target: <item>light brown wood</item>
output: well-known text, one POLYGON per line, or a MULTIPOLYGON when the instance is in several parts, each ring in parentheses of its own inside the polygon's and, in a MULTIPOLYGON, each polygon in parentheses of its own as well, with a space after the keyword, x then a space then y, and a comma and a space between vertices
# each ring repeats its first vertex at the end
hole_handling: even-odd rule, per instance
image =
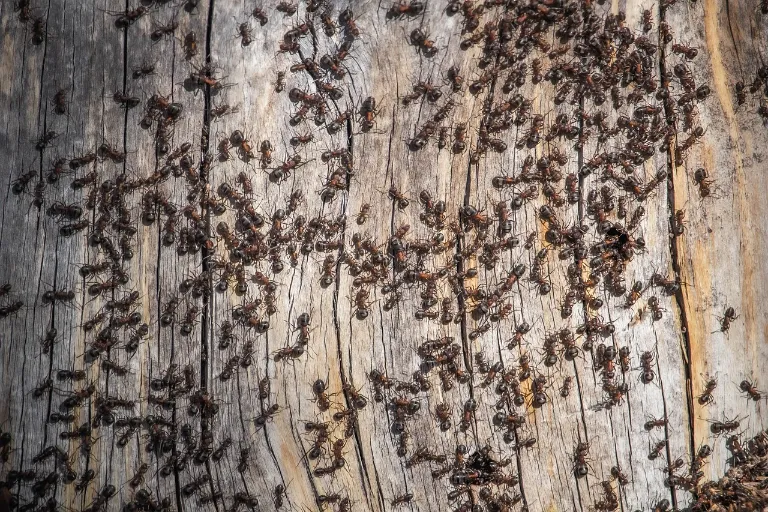
POLYGON ((739 386, 746 379, 762 390, 768 373, 765 206, 767 132, 765 83, 748 91, 765 60, 768 20, 757 1, 551 3, 469 2, 400 2, 400 17, 385 3, 302 2, 288 15, 271 5, 219 0, 129 3, 60 1, 2 4, 1 146, 0 283, 11 285, 0 301, 1 431, 9 434, 0 479, 34 469, 35 479, 9 486, 19 509, 33 510, 52 498, 65 510, 150 510, 147 500, 174 510, 471 510, 651 510, 664 500, 681 510, 693 503, 697 493, 669 483, 668 467, 680 457, 682 479, 703 443, 713 447, 699 484, 721 477, 735 462, 726 438, 736 433, 744 442, 767 428, 764 397, 753 401, 739 386), (607 220, 626 227, 639 207, 645 214, 624 236, 645 240, 624 258, 598 225, 607 220), (67 237, 50 207, 73 204, 81 206, 89 227, 67 237), (563 18, 530 40, 526 34, 536 17, 558 16, 566 8, 576 22, 577 37, 562 41, 563 18), (618 36, 610 38, 611 55, 597 66, 594 53, 619 12, 622 30, 635 37, 620 54, 618 36), (631 75, 638 68, 649 74, 654 91, 617 81, 624 104, 614 107, 609 73, 631 75), (84 276, 82 266, 111 261, 109 250, 92 235, 102 223, 121 272, 84 276), (627 289, 640 282, 636 300, 610 286, 596 267, 616 260, 627 289), (585 257, 577 261, 552 236, 570 236, 583 224, 585 257), (524 404, 498 406, 501 375, 520 386, 524 404), (615 377, 605 380, 608 364, 599 359, 600 346, 629 350, 627 368, 615 357, 615 377), (701 89, 688 126, 682 63, 701 89), (535 57, 546 71, 561 65, 568 78, 534 80, 535 57), (494 471, 466 466, 485 449, 502 467, 494 471), (443 227, 425 210, 425 194, 445 204, 443 227), (444 338, 448 340, 430 365, 423 344, 444 338), (440 88, 440 97, 413 96, 419 81, 440 88), (58 481, 35 498, 32 483, 52 474, 58 481), (614 209, 596 212, 602 187, 614 197, 614 209), (575 133, 547 138, 562 115, 575 133), (445 74, 453 65, 466 82, 453 92, 445 74), (74 431, 83 424, 90 425, 90 455, 74 431), (576 474, 578 444, 586 442, 585 475, 576 474), (642 379, 641 354, 651 354, 653 379, 642 379), (57 379, 58 370, 84 370, 80 382, 57 379), (701 398, 708 377, 718 377, 711 404, 701 398), (573 335, 578 355, 565 358, 563 333, 573 335), (333 72, 326 61, 348 44, 348 54, 333 72), (500 426, 498 414, 525 419, 516 429, 500 426), (585 325, 613 324, 595 335, 589 350, 585 325), (72 408, 61 405, 92 384, 94 390, 72 408), (442 429, 435 409, 449 405, 451 424, 442 429), (630 162, 636 141, 651 149, 639 162, 630 162), (740 423, 725 435, 716 435, 713 421, 740 423), (694 174, 704 167, 710 192, 705 198, 694 174), (56 114, 52 100, 63 89, 67 114, 56 114), (136 108, 122 108, 114 92, 139 99, 136 108), (47 176, 59 158, 67 172, 51 183, 47 176), (76 190, 71 183, 97 172, 95 184, 76 190), (500 201, 510 209, 508 230, 497 217, 500 201), (602 115, 612 132, 604 137, 591 121, 602 115), (541 116, 540 139, 529 143, 534 116, 541 116), (320 444, 313 423, 327 423, 328 439, 320 444), (43 340, 51 327, 57 331, 52 349, 45 354, 43 340), (50 129, 58 135, 42 150, 35 143, 50 129), (534 183, 538 189, 517 208, 512 203, 534 183), (51 290, 74 293, 69 300, 46 300, 51 290), (99 148, 105 143, 126 156, 112 160, 99 148), (91 152, 99 158, 80 167, 70 162, 91 152), (46 183, 40 207, 33 205, 37 183, 46 183), (509 77, 520 64, 527 66, 523 83, 509 77), (697 49, 697 57, 688 60, 674 44, 697 49), (166 451, 146 447, 160 436, 167 438, 166 451), (128 406, 98 407, 110 398, 130 401, 128 406), (156 140, 161 124, 167 123, 166 149, 156 140), (51 413, 75 415, 71 422, 51 422, 51 413), (521 114, 514 102, 530 100, 530 114, 521 114), (272 147, 271 162, 261 161, 264 141, 272 147), (377 371, 391 379, 391 388, 375 383, 377 371), (465 148, 455 145, 460 127, 466 126, 465 148), (569 175, 575 177, 574 201, 567 200, 569 175), (565 296, 582 289, 565 315, 565 296), (92 348, 112 336, 111 346, 93 355, 92 348), (524 357, 531 360, 531 377, 521 376, 524 357), (176 119, 166 107, 173 102, 184 106, 176 119), (736 95, 736 81, 746 83, 744 102, 736 95), (722 320, 729 306, 736 312, 727 329, 722 320), (262 7, 269 20, 262 26, 253 9, 262 7), (494 379, 481 363, 504 368, 494 379), (617 466, 629 477, 624 484, 611 474, 617 466), (664 417, 667 426, 651 428, 645 422, 664 417), (154 72, 138 77, 138 67, 154 64, 154 72), (166 101, 145 124, 148 107, 166 101), (544 341, 555 337, 558 348, 548 354, 544 341), (419 48, 415 29, 433 43, 419 48), (356 28, 343 26, 348 6, 356 28), (673 100, 666 104, 658 92, 666 86, 673 100), (666 289, 654 274, 680 284, 666 289), (665 22, 674 36, 662 45, 665 22), (508 249, 488 248, 516 237, 508 249), (442 322, 443 299, 453 315, 442 322), (67 456, 44 455, 57 446, 67 456), (108 286, 122 271, 128 280, 108 286), (591 16, 596 35, 584 32, 591 16), (550 183, 562 204, 543 188, 550 183), (409 203, 392 200, 396 189, 409 203), (132 481, 146 463, 143 481, 132 481), (566 377, 571 393, 560 395, 566 377), (676 219, 685 210, 683 232, 676 219))

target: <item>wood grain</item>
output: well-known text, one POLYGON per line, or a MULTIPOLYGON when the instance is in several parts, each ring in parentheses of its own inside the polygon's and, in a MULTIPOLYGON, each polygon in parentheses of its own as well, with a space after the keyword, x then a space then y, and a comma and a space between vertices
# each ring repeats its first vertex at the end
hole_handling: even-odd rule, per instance
POLYGON ((695 486, 670 485, 668 469, 679 457, 681 478, 704 443, 713 448, 700 483, 721 477, 734 463, 727 436, 752 437, 767 428, 764 397, 753 401, 739 386, 746 379, 761 390, 768 371, 765 252, 766 128, 765 83, 748 90, 765 67, 767 19, 758 2, 487 2, 469 2, 451 12, 453 1, 402 2, 400 15, 389 2, 300 2, 290 14, 273 5, 218 0, 128 2, 54 0, 0 5, 3 71, 0 146, 5 172, 0 173, 0 284, 9 283, 0 320, 0 430, 10 435, 0 477, 9 482, 17 471, 35 470, 34 479, 8 483, 17 510, 34 510, 50 501, 68 510, 395 510, 468 510, 475 503, 488 510, 651 510, 664 500, 681 510, 696 500, 695 486), (619 256, 601 222, 627 226, 640 207, 645 214, 622 236, 639 242, 631 256, 619 256), (69 236, 49 209, 74 204, 81 206, 88 227, 69 236), (649 89, 635 79, 615 82, 620 95, 638 94, 616 109, 610 91, 610 73, 632 77, 638 67, 649 73, 649 89), (617 293, 597 267, 615 262, 628 289, 640 282, 638 297, 617 293), (600 346, 628 350, 629 363, 610 377, 600 346), (577 259, 552 237, 570 236, 579 226, 586 257, 577 259), (473 479, 469 466, 482 452, 504 466, 473 479), (521 387, 522 405, 502 404, 501 377, 521 387), (545 72, 560 65, 568 79, 533 79, 536 58, 545 72), (578 355, 566 358, 561 340, 548 353, 544 340, 560 340, 572 334, 578 355), (620 12, 627 54, 616 53, 621 37, 605 33, 620 12), (594 206, 608 202, 602 188, 627 207, 627 215, 594 206), (576 474, 578 444, 587 442, 586 475, 576 474), (576 130, 569 136, 546 136, 562 118, 576 130), (565 10, 576 23, 576 37, 562 39, 565 10), (629 164, 640 132, 650 153, 629 164), (700 398, 709 376, 719 380, 710 404, 700 398), (106 262, 116 267, 96 277, 82 267, 106 262), (446 75, 453 66, 466 82, 453 91, 446 75), (726 435, 716 435, 713 421, 740 423, 726 435), (82 381, 60 380, 58 370, 85 371, 82 381), (643 353, 652 355, 653 378, 642 378, 643 353), (117 104, 115 92, 139 99, 135 109, 117 104), (441 429, 436 409, 450 406, 450 424, 441 429), (581 289, 568 314, 563 309, 566 292, 581 289), (74 292, 67 300, 47 300, 49 291, 74 292), (53 98, 61 90, 67 110, 57 114, 53 98), (500 418, 522 418, 519 428, 503 427, 500 418), (593 52, 603 43, 613 50, 601 61, 593 52), (35 145, 51 129, 57 134, 45 148, 35 145), (534 116, 541 116, 540 139, 532 140, 534 116), (706 168, 708 196, 694 173, 706 168), (72 422, 51 422, 51 414, 73 414, 72 422), (515 203, 533 182, 538 189, 516 207, 515 203), (500 204, 508 206, 508 228, 498 218, 500 204), (425 350, 425 343, 448 339, 440 350, 425 350), (82 166, 71 164, 89 153, 99 157, 82 166), (574 200, 567 200, 566 179, 574 179, 574 200), (728 306, 736 312, 727 329, 722 320, 728 306), (647 420, 664 417, 667 425, 650 429, 647 420), (326 423, 327 439, 318 441, 317 423, 326 423), (43 340, 52 328, 57 331, 50 351, 43 340), (589 337, 587 325, 612 324, 589 337), (691 60, 673 43, 698 50, 691 60), (45 184, 41 205, 33 205, 40 182, 45 184), (663 43, 663 23, 673 31, 670 44, 663 43), (530 113, 521 112, 516 99, 530 100, 530 113), (746 84, 744 101, 736 95, 736 81, 746 84), (72 187, 94 172, 94 185, 72 187), (110 160, 103 143, 125 156, 110 160), (49 179, 58 159, 66 172, 49 179), (526 356, 531 362, 531 377, 521 375, 526 356), (524 64, 524 81, 508 78, 524 64), (269 20, 261 24, 253 8, 262 8, 269 20), (604 115, 608 135, 592 121, 604 115), (443 225, 433 211, 444 200, 443 225), (665 288, 654 274, 680 284, 665 288), (272 148, 270 161, 263 160, 264 141, 272 148), (94 243, 100 225, 108 242, 94 243), (379 371, 392 386, 375 382, 379 371), (620 484, 615 466, 629 477, 620 484))

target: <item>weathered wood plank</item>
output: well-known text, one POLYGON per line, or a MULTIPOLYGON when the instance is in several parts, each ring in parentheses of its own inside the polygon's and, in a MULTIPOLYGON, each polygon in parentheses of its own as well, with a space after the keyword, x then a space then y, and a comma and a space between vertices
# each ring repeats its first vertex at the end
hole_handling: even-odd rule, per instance
MULTIPOLYGON (((675 30, 675 43, 698 49, 698 56, 690 62, 681 55, 670 55, 668 69, 675 73, 675 65, 687 66, 695 80, 696 87, 707 85, 711 93, 697 104, 696 123, 704 128, 703 136, 684 155, 684 163, 675 167, 675 208, 686 211, 686 232, 676 243, 681 280, 685 282, 680 299, 686 314, 694 412, 692 428, 696 446, 706 443, 713 448, 712 463, 704 469, 706 477, 714 478, 723 472, 732 454, 726 446, 726 436, 713 436, 711 421, 741 420, 742 427, 738 431, 750 438, 765 425, 765 411, 762 402, 753 402, 738 388, 741 380, 760 381, 765 372, 765 317, 754 309, 765 292, 760 285, 763 268, 754 265, 754 256, 760 253, 765 242, 758 221, 764 208, 760 201, 751 201, 754 191, 764 189, 763 163, 766 132, 756 111, 766 100, 752 94, 742 106, 736 96, 736 82, 751 84, 762 64, 758 56, 765 48, 766 19, 755 5, 706 3, 687 6, 674 4, 666 13, 672 27, 689 26, 690 30, 675 30), (713 394, 714 404, 707 406, 695 398, 703 392, 707 375, 718 378, 718 387, 713 394), (733 307, 739 317, 723 333, 721 319, 728 307, 733 307), (705 169, 711 184, 697 185, 695 174, 699 168, 705 169), (747 226, 754 226, 756 236, 738 234, 747 226), (708 186, 711 192, 710 196, 702 197, 702 190, 708 186)), ((692 135, 692 130, 678 130, 677 143, 680 147, 692 135)))
POLYGON ((57 1, 25 11, 26 2, 0 7, 8 81, 0 89, 11 108, 0 112, 4 161, 12 172, 1 175, 0 282, 13 286, 0 300, 0 378, 6 390, 0 425, 14 441, 1 471, 36 469, 38 484, 14 483, 20 506, 32 502, 45 474, 58 474, 58 483, 38 496, 74 509, 150 508, 147 499, 181 510, 215 509, 468 510, 475 503, 491 510, 650 509, 665 499, 682 508, 696 496, 683 489, 697 448, 706 441, 715 449, 704 477, 717 479, 734 461, 725 436, 714 436, 711 422, 738 418, 746 436, 766 427, 762 400, 750 401, 738 387, 742 379, 761 381, 766 359, 759 256, 767 240, 760 224, 764 130, 756 110, 767 100, 756 91, 737 105, 732 75, 750 84, 756 74, 766 22, 755 2, 533 4, 418 2, 396 4, 311 2, 260 7, 269 20, 261 24, 253 5, 212 2, 148 2, 125 6, 57 1), (89 229, 64 237, 48 207, 75 202, 83 206, 89 229), (712 94, 695 100, 693 123, 685 123, 681 62, 712 94), (41 208, 27 207, 57 157, 78 169, 46 187, 41 208), (92 381, 95 390, 72 408, 72 423, 46 424, 49 414, 92 381), (654 86, 614 109, 610 85, 624 97, 642 84, 612 80, 642 73, 654 86), (59 438, 87 421, 94 441, 90 457, 81 456, 79 435, 59 438), (636 301, 612 287, 606 269, 643 288, 636 301), (93 468, 95 477, 82 493, 65 480, 67 464, 78 476, 93 468), (698 402, 706 374, 720 377, 711 406, 698 402), (626 217, 594 205, 608 202, 602 187, 627 206, 626 217), (82 383, 57 382, 58 369, 86 370, 82 383), (713 182, 707 199, 692 176, 703 165, 713 182), (46 445, 65 449, 65 458, 31 462, 46 445), (42 354, 40 341, 51 326, 59 332, 50 357, 42 354), (48 304, 44 292, 74 289, 73 301, 48 304), (111 273, 82 276, 82 264, 114 263, 111 273), (577 476, 577 444, 589 441, 584 478, 577 476), (653 379, 641 380, 641 353, 653 353, 653 379), (533 78, 534 58, 564 76, 533 78), (56 115, 51 99, 64 87, 68 115, 56 115), (47 149, 35 150, 37 139, 50 129, 60 134, 47 149), (446 75, 453 65, 467 83, 453 92, 446 75), (661 145, 666 139, 689 147, 679 159, 661 145), (673 42, 699 48, 699 56, 687 62, 673 42), (546 137, 562 119, 574 129, 569 136, 546 137), (631 258, 620 252, 641 235, 646 243, 631 258), (138 107, 122 109, 113 92, 137 98, 138 107), (69 186, 92 171, 99 177, 80 191, 69 186), (19 175, 30 171, 27 193, 13 194, 19 175), (738 314, 724 333, 720 318, 728 305, 738 314), (679 457, 684 461, 671 485, 664 470, 679 457), (648 432, 646 420, 665 415, 668 426, 648 432), (50 376, 54 385, 35 400, 32 391, 50 376), (663 21, 674 29, 673 41, 661 44, 663 21), (155 73, 134 77, 134 68, 153 62, 155 73), (452 410, 443 429, 436 410, 444 404, 452 410), (630 480, 621 486, 611 471, 618 464, 630 480), (682 282, 679 290, 652 277, 655 273, 682 282), (533 184, 538 188, 519 207, 512 203, 533 184), (499 216, 499 200, 508 204, 509 228, 499 216), (128 484, 146 462, 144 484, 128 484), (130 400, 134 406, 103 405, 107 398, 130 400), (674 218, 684 208, 687 221, 681 234, 674 218), (605 219, 627 227, 606 235, 605 219), (262 141, 270 141, 271 161, 262 160, 262 141), (531 376, 524 379, 521 357, 530 358, 531 376), (672 103, 656 93, 669 81, 672 103), (575 293, 570 315, 563 310, 568 291, 575 293), (76 159, 91 152, 98 158, 78 166, 76 159), (642 144, 651 151, 627 165, 642 144), (559 392, 566 378, 573 378, 569 396, 559 392), (630 218, 639 206, 646 212, 636 225, 630 218), (607 363, 600 343, 617 351, 607 363), (115 485, 115 496, 99 497, 106 485, 115 485), (621 348, 628 347, 629 366, 622 368, 621 348), (653 319, 652 296, 658 300, 661 316, 653 319), (565 357, 571 335, 579 350, 565 357), (494 471, 483 453, 505 465, 494 471), (510 272, 521 263, 528 268, 519 278, 510 272), (518 378, 522 402, 512 403, 518 378), (100 149, 105 142, 125 157, 100 149), (602 113, 610 134, 597 126, 602 113), (624 37, 628 52, 615 52, 624 37), (575 25, 563 38, 566 19, 575 25))

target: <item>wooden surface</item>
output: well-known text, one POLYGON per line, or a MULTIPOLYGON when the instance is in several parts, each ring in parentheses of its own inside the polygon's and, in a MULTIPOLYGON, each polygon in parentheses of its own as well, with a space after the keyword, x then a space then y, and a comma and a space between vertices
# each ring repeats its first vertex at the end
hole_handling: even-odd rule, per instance
POLYGON ((255 3, 215 0, 117 4, 100 0, 0 4, 2 43, 0 282, 11 286, 0 300, 0 428, 5 434, 1 474, 19 510, 58 505, 65 510, 240 510, 469 510, 474 503, 488 510, 651 510, 664 500, 682 510, 696 498, 697 486, 669 485, 669 466, 682 459, 674 474, 683 480, 703 443, 713 448, 698 484, 721 477, 735 460, 724 435, 714 435, 713 422, 739 421, 733 432, 745 440, 768 428, 764 398, 753 400, 739 388, 744 379, 764 388, 768 377, 765 194, 768 189, 768 89, 755 78, 767 72, 768 19, 756 1, 530 3, 470 2, 452 14, 448 2, 424 1, 424 8, 393 17, 390 2, 330 2, 315 11, 303 1, 290 16, 264 1, 265 25, 252 15, 255 3), (646 243, 628 258, 595 246, 607 237, 598 225, 606 219, 626 227, 639 206, 646 214, 625 236, 646 243), (519 383, 525 404, 499 406, 498 382, 479 362, 500 363, 510 383, 519 375, 522 356, 531 360, 532 377, 519 383), (577 260, 552 240, 543 206, 552 207, 563 231, 584 225, 585 258, 577 260), (65 220, 46 213, 56 204, 79 204, 90 225, 71 236, 61 236, 65 220), (627 291, 638 281, 642 291, 634 303, 589 268, 602 261, 623 276, 627 291), (171 174, 157 136, 166 122, 168 152, 189 144, 187 168, 171 174), (626 369, 615 359, 615 376, 605 385, 599 345, 629 350, 626 369), (546 364, 545 339, 568 330, 580 349, 569 358, 558 341, 555 364, 546 364), (184 106, 178 117, 157 109, 149 128, 141 125, 154 94, 184 106), (445 205, 443 227, 425 222, 422 190, 445 205), (538 191, 510 213, 507 233, 496 209, 534 185, 538 191), (319 64, 345 47, 351 47, 336 69, 290 70, 305 59, 319 64), (619 77, 646 73, 647 84, 615 82, 624 105, 614 108, 609 83, 611 70, 619 77), (558 84, 533 78, 534 58, 567 74, 558 84), (605 187, 617 206, 602 217, 588 197, 605 187), (89 153, 100 157, 50 181, 50 170, 89 153), (443 95, 404 103, 418 82, 432 83, 443 95), (515 238, 520 241, 490 266, 483 248, 515 238), (154 205, 155 222, 143 216, 152 193, 177 207, 175 214, 154 205), (542 191, 548 183, 564 200, 569 173, 575 176, 574 200, 560 203, 542 191), (546 140, 558 115, 565 115, 574 133, 546 140), (231 147, 228 158, 219 148, 238 129, 253 148, 231 147), (613 324, 594 336, 594 349, 586 351, 584 325, 613 324), (84 277, 82 267, 107 261, 118 269, 84 277), (517 429, 502 428, 493 418, 499 413, 524 419, 517 429), (263 227, 242 224, 248 204, 265 219, 263 227), (583 477, 575 474, 578 443, 588 443, 583 477), (455 92, 444 76, 453 65, 466 82, 455 92), (542 115, 541 140, 527 144, 534 115, 542 115), (109 407, 117 423, 102 418, 109 398, 130 401, 129 407, 109 407), (435 411, 442 403, 451 408, 450 426, 442 430, 435 411), (454 345, 426 354, 423 343, 448 337, 454 345), (652 354, 652 380, 642 380, 641 354, 652 354), (56 379, 61 369, 86 372, 81 382, 56 379), (629 165, 634 143, 647 144, 651 152, 629 165), (349 166, 322 157, 328 150, 349 154, 349 166), (530 274, 536 265, 552 290, 545 294, 530 274), (61 436, 89 424, 90 452, 80 436, 61 436), (114 91, 140 100, 135 108, 121 108, 114 91), (101 223, 116 255, 92 236, 101 223), (311 423, 327 423, 327 441, 319 444, 311 423), (418 27, 434 43, 432 48, 412 44, 418 27), (505 467, 478 469, 481 452, 505 467), (531 102, 528 117, 512 106, 515 96, 531 102), (574 28, 571 40, 561 40, 565 11, 574 28), (698 168, 707 169, 708 196, 694 177, 698 168), (718 378, 709 404, 701 396, 710 377, 718 378), (568 316, 561 309, 567 293, 579 291, 568 316), (456 128, 466 124, 466 149, 456 146, 456 128), (112 159, 98 149, 105 142, 126 156, 112 159), (52 99, 62 89, 67 112, 57 113, 52 99), (46 301, 50 290, 73 293, 68 300, 46 301), (626 18, 610 37, 606 28, 619 12, 626 18), (262 163, 262 140, 272 143, 271 163, 262 163), (94 171, 98 178, 81 190, 71 186, 94 171), (196 396, 210 401, 195 415, 188 411, 196 396), (694 59, 685 59, 673 44, 698 49, 694 59), (523 62, 526 80, 516 84, 509 76, 523 62), (338 17, 351 6, 357 31, 338 17), (505 283, 520 263, 527 271, 517 282, 505 283), (134 70, 151 62, 155 73, 137 78, 134 70), (35 145, 51 129, 58 135, 45 148, 35 145), (491 222, 473 225, 469 205, 491 222), (390 188, 400 190, 409 205, 390 200, 390 188), (51 413, 74 415, 70 422, 50 422, 51 413), (730 306, 737 315, 725 330, 722 318, 730 306), (647 420, 665 417, 666 427, 646 428, 647 420), (653 274, 681 283, 665 290, 653 274), (34 204, 37 183, 46 183, 40 206, 34 204), (282 177, 276 174, 289 159, 299 163, 282 177), (323 398, 312 391, 319 378, 328 387, 323 398), (423 126, 444 110, 428 138, 423 126), (442 299, 456 315, 442 322, 442 299), (629 480, 623 485, 611 473, 617 465, 629 480), (649 298, 657 299, 662 317, 654 319, 649 298), (662 24, 671 28, 672 42, 663 45, 662 24), (51 328, 57 331, 50 351, 43 341, 51 328), (514 187, 496 187, 501 176, 516 180, 514 187), (440 126, 449 134, 445 148, 438 147, 440 126), (608 134, 590 122, 603 114, 608 134), (184 233, 198 233, 198 243, 182 243, 184 233), (227 323, 233 325, 231 342, 221 343, 227 323), (428 383, 411 390, 417 370, 428 383), (377 371, 389 377, 391 388, 376 382, 377 371), (113 306, 133 294, 135 300, 122 310, 113 306), (436 300, 422 320, 425 296, 436 300), (175 240, 168 240, 168 220, 175 221, 175 240), (461 424, 468 399, 477 405, 461 424), (567 397, 560 390, 566 377, 573 385, 567 397), (464 463, 454 459, 461 445, 467 449, 464 463), (524 322, 531 329, 510 345, 524 322), (33 470, 28 482, 11 472, 33 470), (145 463, 144 481, 130 482, 145 463), (696 85, 683 82, 684 63, 696 85), (526 172, 550 177, 524 182, 526 172), (366 127, 368 97, 376 99, 366 127), (681 234, 675 212, 686 212, 681 234), (126 371, 106 371, 105 359, 126 371), (544 384, 539 394, 531 386, 537 376, 544 384), (166 449, 146 447, 163 437, 166 449), (128 23, 125 12, 145 13, 128 23), (43 456, 54 445, 63 455, 43 456), (656 93, 667 86, 671 102, 656 93), (618 219, 619 200, 629 213, 618 219), (630 173, 640 186, 625 186, 630 173), (74 391, 84 397, 70 408, 74 391), (109 484, 115 495, 99 498, 109 484), (602 40, 608 53, 595 57, 602 40), (98 355, 92 349, 112 337, 98 355), (237 240, 224 236, 223 221, 237 240), (747 84, 742 99, 735 82, 747 84), (290 139, 311 135, 306 145, 290 139), (121 237, 134 253, 127 259, 121 237), (659 109, 638 115, 638 106, 659 109), (295 192, 304 198, 289 209, 295 192), (30 174, 23 192, 18 178, 30 174))

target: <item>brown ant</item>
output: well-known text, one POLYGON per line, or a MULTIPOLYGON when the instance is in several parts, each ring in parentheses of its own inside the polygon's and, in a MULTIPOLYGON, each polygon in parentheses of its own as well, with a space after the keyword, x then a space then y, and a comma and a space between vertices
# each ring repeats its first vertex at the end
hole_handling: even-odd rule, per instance
POLYGON ((662 312, 664 311, 659 305, 659 301, 656 296, 648 297, 647 303, 652 312, 652 317, 654 321, 661 320, 663 316, 662 312))
POLYGON ((398 210, 403 211, 408 207, 410 203, 408 199, 400 192, 400 190, 394 187, 391 187, 388 192, 388 196, 394 203, 398 209, 398 210))
POLYGON ((737 316, 734 307, 728 307, 725 311, 723 318, 719 318, 720 324, 720 332, 727 332, 730 328, 731 322, 737 319, 738 315, 737 316))
POLYGON ((166 25, 161 25, 151 33, 150 37, 152 41, 158 41, 165 37, 173 35, 179 24, 176 20, 173 20, 166 25))
POLYGON ((435 42, 429 39, 427 34, 421 28, 415 28, 410 35, 410 42, 412 45, 417 47, 418 51, 426 57, 433 57, 437 52, 437 47, 435 46, 435 42))
POLYGON ((666 417, 663 417, 659 419, 652 417, 644 423, 644 428, 647 432, 655 428, 659 428, 667 426, 668 421, 666 417))
POLYGON ((54 107, 53 112, 58 115, 63 115, 67 113, 68 109, 67 93, 67 89, 62 89, 58 90, 51 101, 54 107))
POLYGON ((70 302, 74 300, 75 296, 75 291, 50 290, 43 293, 42 300, 43 304, 52 304, 56 302, 70 302))
POLYGON ((281 12, 286 16, 291 16, 296 13, 297 9, 297 4, 286 1, 282 1, 277 4, 276 9, 277 11, 281 12))
POLYGON ((263 26, 268 23, 268 17, 266 13, 263 9, 259 7, 255 7, 252 12, 252 16, 258 20, 260 25, 263 26))
POLYGON ((574 460, 573 467, 574 475, 578 478, 584 478, 588 473, 587 457, 589 449, 589 444, 584 442, 579 442, 574 451, 574 460))
POLYGON ((667 440, 661 440, 654 445, 648 456, 648 460, 653 460, 657 459, 660 455, 662 451, 667 445, 667 440))
POLYGON ((195 31, 190 31, 184 36, 183 43, 184 52, 186 60, 190 60, 198 55, 199 52, 197 36, 195 31))
POLYGON ((704 405, 709 405, 714 403, 714 397, 712 393, 716 388, 718 383, 716 377, 707 376, 705 379, 705 386, 704 390, 702 394, 698 396, 698 400, 699 404, 704 405))
POLYGON ((140 79, 154 74, 156 69, 155 64, 149 63, 144 62, 139 66, 132 69, 132 79, 140 79))
POLYGON ((17 179, 13 181, 11 186, 11 190, 14 195, 20 195, 26 192, 29 182, 38 174, 35 170, 25 173, 21 174, 17 179))
POLYGON ((32 30, 31 28, 32 36, 31 41, 33 45, 40 45, 45 41, 48 34, 46 27, 47 23, 46 19, 42 17, 33 17, 32 20, 32 30))
POLYGON ((738 385, 741 391, 748 394, 750 398, 754 401, 759 401, 762 397, 761 391, 758 391, 754 384, 748 380, 744 380, 738 385))
POLYGON ((567 376, 564 380, 562 385, 560 389, 560 393, 561 397, 565 398, 569 396, 573 381, 573 377, 569 376, 567 376))
POLYGON ((237 470, 241 473, 245 472, 248 469, 250 450, 246 447, 240 449, 240 453, 238 459, 237 470))
POLYGON ((395 497, 391 502, 391 506, 396 506, 405 504, 413 502, 414 496, 412 493, 408 493, 395 497))
POLYGON ((59 136, 55 131, 49 130, 42 135, 36 142, 36 149, 40 151, 44 150, 47 147, 59 136))
POLYGON ((725 421, 710 421, 711 425, 710 429, 713 434, 717 436, 724 433, 729 433, 739 428, 741 422, 737 419, 731 420, 725 419, 725 421))
POLYGON ((376 116, 379 112, 376 105, 376 99, 369 95, 362 103, 360 108, 361 128, 362 132, 368 132, 373 128, 376 116))
POLYGON ((619 482, 619 484, 623 486, 629 484, 629 479, 622 471, 619 465, 611 467, 610 473, 611 471, 611 476, 619 482))
POLYGON ((241 46, 245 47, 250 45, 253 41, 252 34, 252 30, 248 22, 242 22, 238 27, 238 33, 237 37, 241 38, 241 46))
POLYGON ((694 180, 699 189, 699 193, 701 198, 707 198, 711 193, 711 185, 714 183, 713 180, 709 180, 707 171, 703 168, 698 168, 694 173, 694 180))

